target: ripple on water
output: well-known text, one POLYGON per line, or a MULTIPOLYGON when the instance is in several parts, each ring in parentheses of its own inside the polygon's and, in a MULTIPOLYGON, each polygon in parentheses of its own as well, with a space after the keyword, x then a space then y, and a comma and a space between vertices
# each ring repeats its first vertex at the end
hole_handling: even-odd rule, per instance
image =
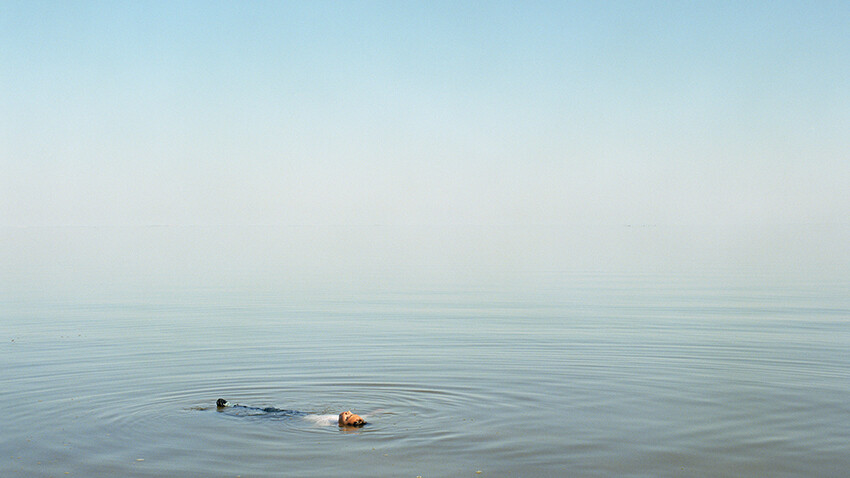
MULTIPOLYGON (((214 398, 197 399, 201 397, 216 397, 220 390, 213 388, 199 388, 172 395, 169 399, 176 406, 180 401, 187 410, 212 414, 232 422, 230 426, 234 428, 259 426, 275 434, 309 434, 340 433, 336 423, 338 412, 350 409, 362 416, 370 423, 362 429, 342 431, 369 434, 376 438, 397 436, 399 428, 433 440, 448 435, 446 422, 452 421, 480 402, 482 394, 469 387, 448 387, 436 388, 414 383, 393 383, 369 381, 340 384, 331 382, 315 381, 279 388, 247 383, 241 393, 235 393, 225 397, 232 403, 261 407, 293 408, 309 414, 305 416, 289 416, 283 414, 227 409, 217 410, 213 403, 214 398), (283 396, 290 397, 289 401, 279 397, 283 396)), ((145 415, 149 406, 137 406, 128 415, 145 415)), ((131 420, 129 418, 111 417, 115 421, 131 420)))

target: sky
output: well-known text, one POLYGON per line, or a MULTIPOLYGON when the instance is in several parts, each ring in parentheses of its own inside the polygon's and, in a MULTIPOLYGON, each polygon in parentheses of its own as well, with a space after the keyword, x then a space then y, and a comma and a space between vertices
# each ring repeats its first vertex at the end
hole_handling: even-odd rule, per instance
POLYGON ((85 2, 1 1, 0 6, 0 226, 289 225, 848 224, 850 218, 850 1, 498 2, 320 2, 85 2))

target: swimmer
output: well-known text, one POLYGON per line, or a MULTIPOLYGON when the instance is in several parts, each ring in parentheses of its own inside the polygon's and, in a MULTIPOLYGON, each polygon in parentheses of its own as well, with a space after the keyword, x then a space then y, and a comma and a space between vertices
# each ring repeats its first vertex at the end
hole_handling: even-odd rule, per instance
MULTIPOLYGON (((219 398, 216 402, 216 407, 220 409, 222 408, 229 407, 260 411, 267 413, 273 413, 293 416, 302 415, 309 415, 307 413, 291 410, 287 410, 270 407, 264 408, 254 407, 250 407, 242 405, 230 405, 224 398, 219 398)), ((338 415, 338 425, 341 427, 361 427, 368 423, 363 418, 349 411, 344 411, 338 415)))

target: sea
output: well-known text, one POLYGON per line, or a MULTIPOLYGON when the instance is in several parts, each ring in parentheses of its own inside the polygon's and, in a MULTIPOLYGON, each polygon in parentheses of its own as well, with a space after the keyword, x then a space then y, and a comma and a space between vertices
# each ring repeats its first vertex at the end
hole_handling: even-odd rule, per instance
POLYGON ((647 476, 736 477, 849 476, 850 463, 850 225, 682 225, 625 224, 580 226, 198 226, 0 227, 0 477, 520 477, 647 476), (252 407, 294 410, 302 413, 243 413, 214 406, 218 398, 252 407), (344 409, 362 415, 368 423, 363 428, 339 428, 333 418, 344 409))

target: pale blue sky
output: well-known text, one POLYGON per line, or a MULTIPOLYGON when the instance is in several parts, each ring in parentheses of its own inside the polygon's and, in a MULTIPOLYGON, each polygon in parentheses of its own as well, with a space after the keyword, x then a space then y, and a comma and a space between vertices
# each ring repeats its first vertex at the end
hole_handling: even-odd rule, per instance
POLYGON ((0 225, 287 224, 525 224, 848 223, 850 209, 850 2, 64 2, 4 1, 0 10, 0 225))

